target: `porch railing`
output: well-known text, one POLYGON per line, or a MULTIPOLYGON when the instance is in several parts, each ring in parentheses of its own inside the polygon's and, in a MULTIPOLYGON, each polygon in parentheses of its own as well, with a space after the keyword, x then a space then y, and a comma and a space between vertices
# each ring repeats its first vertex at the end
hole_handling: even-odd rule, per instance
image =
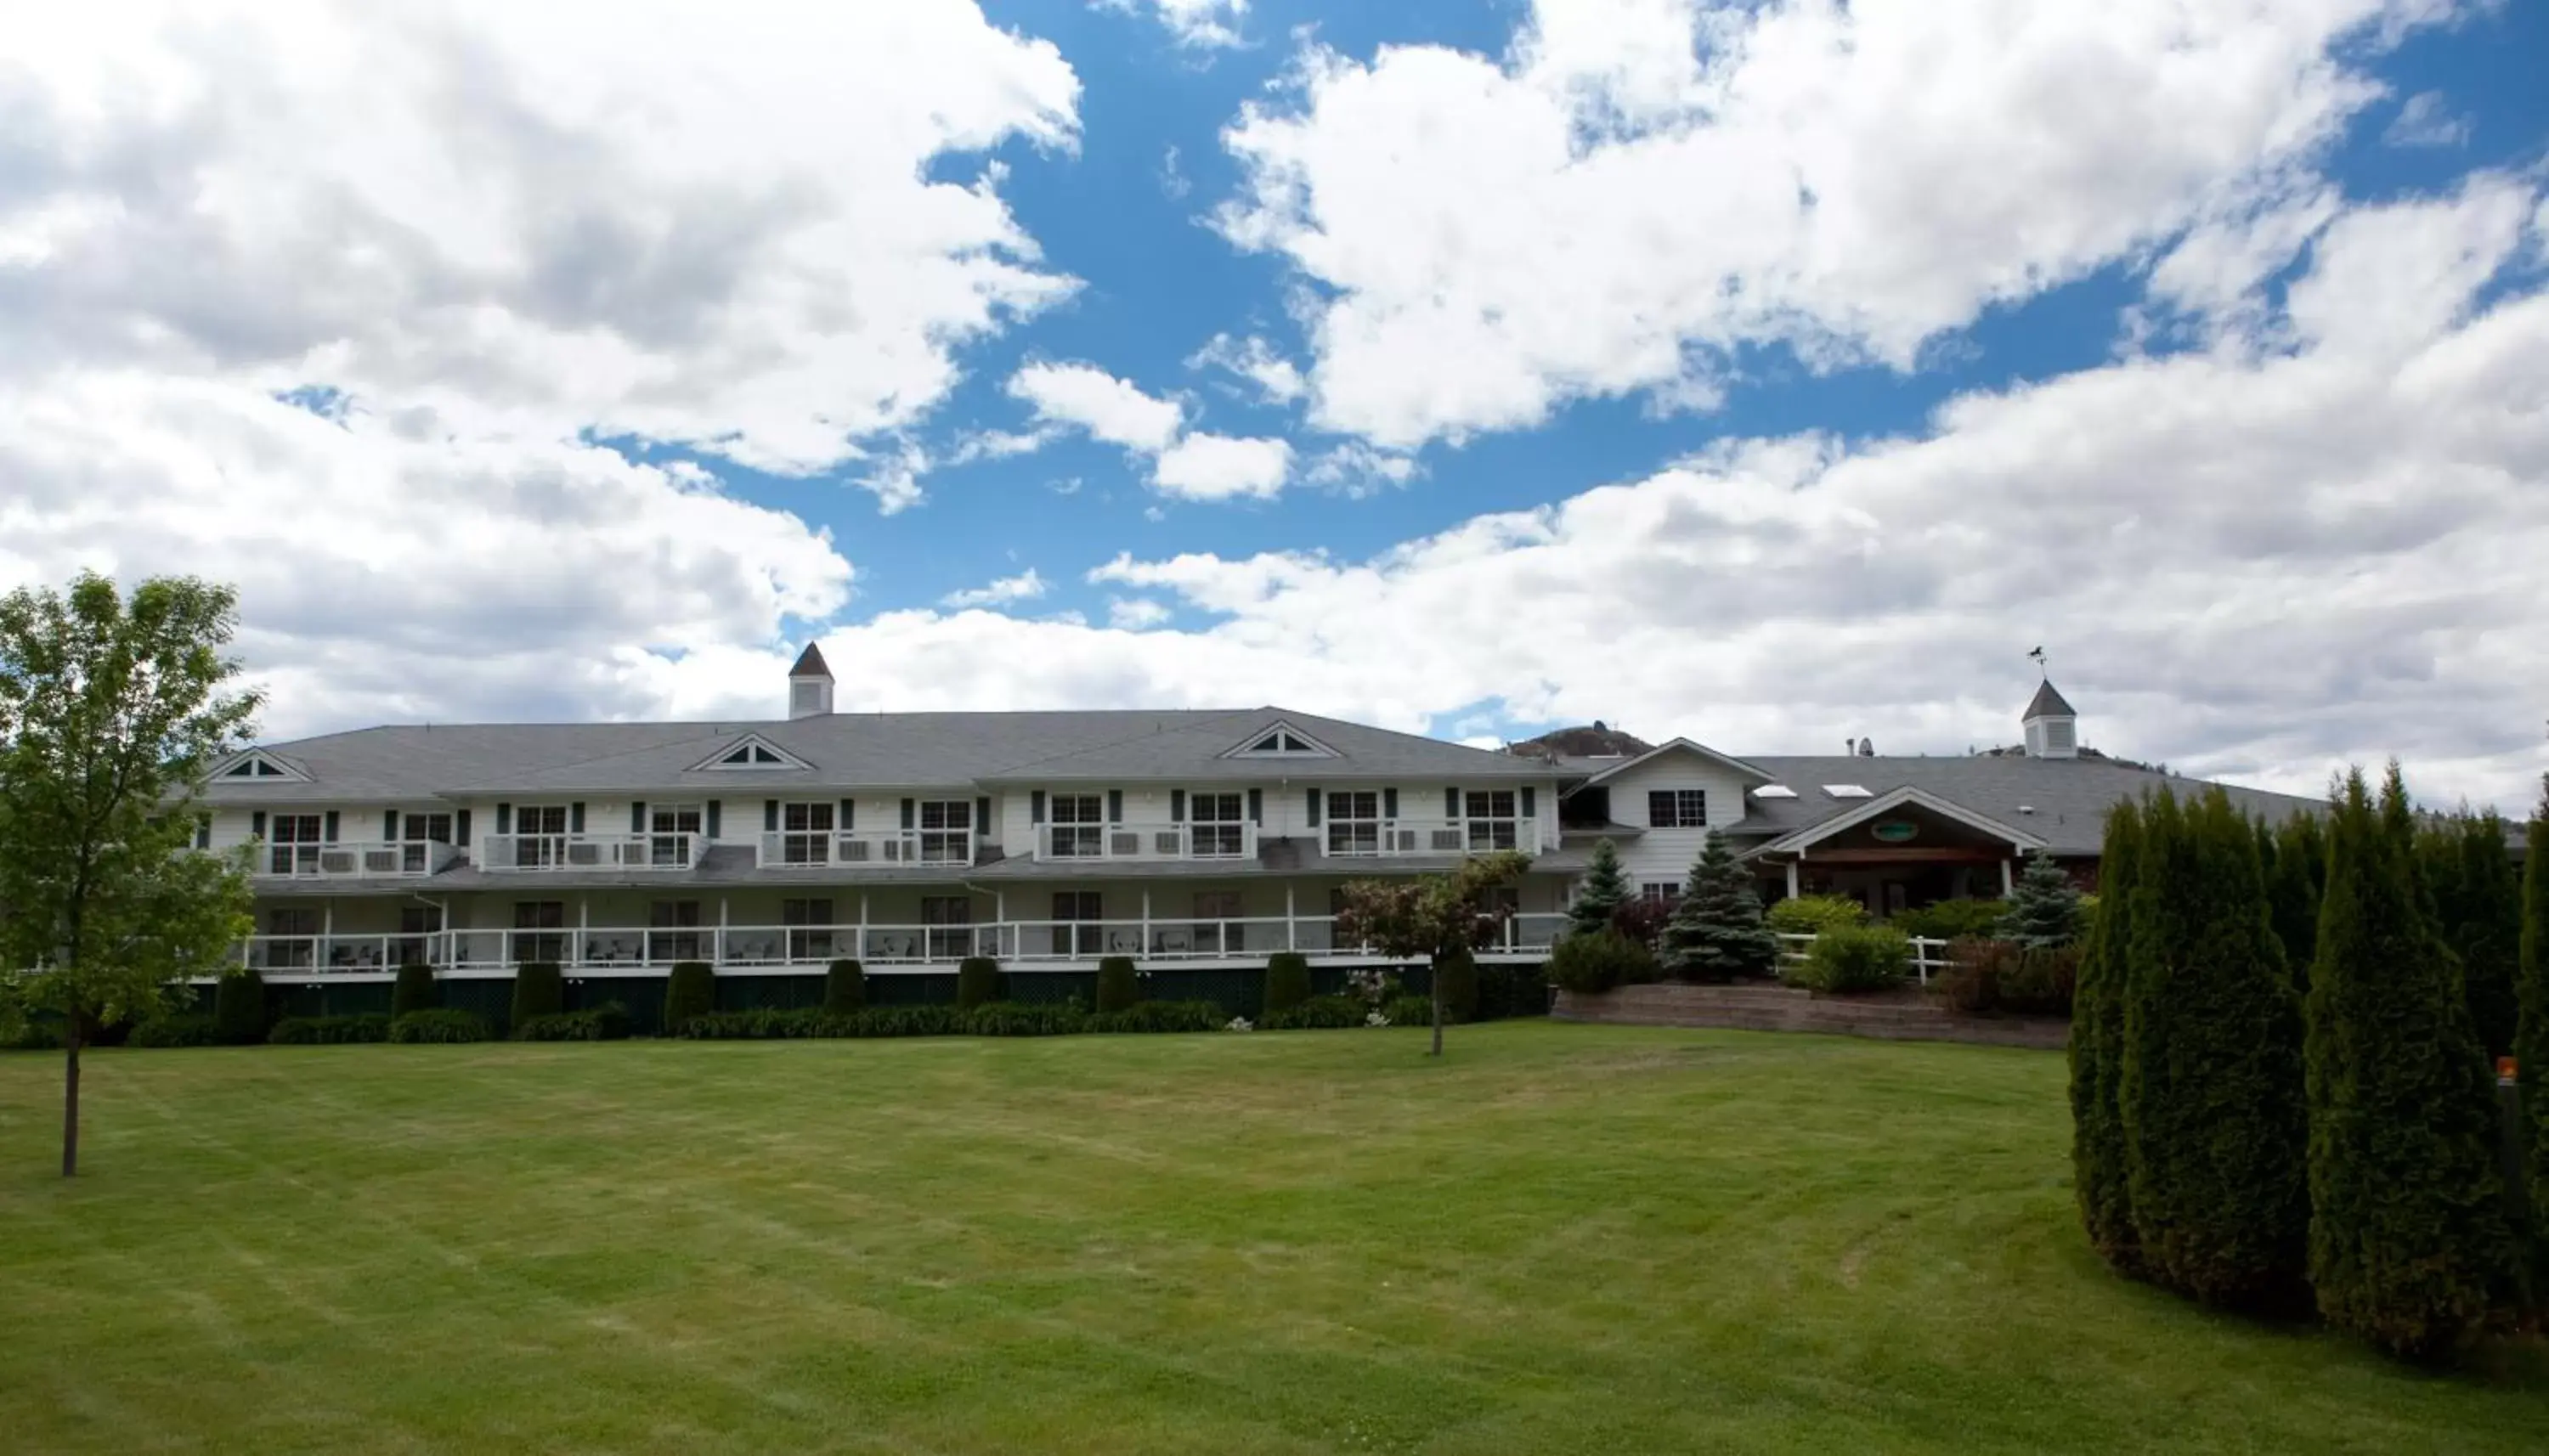
POLYGON ((1038 825, 1035 854, 1039 860, 1104 861, 1247 861, 1258 856, 1259 830, 1253 822, 1215 822, 1138 825, 1038 825))
POLYGON ((1539 848, 1537 819, 1421 819, 1401 818, 1369 820, 1330 820, 1319 832, 1319 841, 1328 857, 1379 857, 1464 855, 1512 849, 1534 854, 1539 848))
POLYGON ((812 867, 834 865, 964 865, 973 863, 976 839, 970 830, 919 830, 911 831, 777 831, 761 833, 757 843, 757 866, 767 868, 812 867))
POLYGON ((704 836, 685 833, 659 834, 519 834, 487 836, 480 841, 479 865, 485 869, 511 871, 688 869, 696 867, 708 845, 704 836))
POLYGON ((252 861, 253 870, 260 877, 319 879, 423 875, 437 873, 459 856, 456 846, 430 841, 345 841, 313 844, 287 843, 258 845, 252 861))

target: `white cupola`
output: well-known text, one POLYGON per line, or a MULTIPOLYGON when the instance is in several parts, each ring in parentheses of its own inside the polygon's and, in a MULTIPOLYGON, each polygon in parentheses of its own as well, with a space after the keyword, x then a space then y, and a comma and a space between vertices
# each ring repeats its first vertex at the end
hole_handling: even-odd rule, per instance
POLYGON ((2071 759, 2079 757, 2079 745, 2076 711, 2046 678, 2023 713, 2026 752, 2029 757, 2042 759, 2071 759))
POLYGON ((834 680, 816 645, 809 642, 790 672, 789 716, 791 720, 831 714, 834 709, 834 680))

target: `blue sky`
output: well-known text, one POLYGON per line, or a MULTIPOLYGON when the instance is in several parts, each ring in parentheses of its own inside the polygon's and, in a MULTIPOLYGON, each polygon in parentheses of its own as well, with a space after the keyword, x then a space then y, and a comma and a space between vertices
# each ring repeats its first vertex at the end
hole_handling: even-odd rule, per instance
POLYGON ((2400 753, 2426 793, 2526 803, 2549 710, 2538 546, 2547 540, 2549 15, 2537 4, 2284 0, 2240 10, 2140 0, 2080 12, 1984 3, 1703 6, 1688 0, 1341 5, 1263 0, 951 1, 848 16, 778 4, 603 26, 455 0, 403 27, 331 5, 288 25, 245 8, 227 46, 162 5, 20 22, 0 87, 33 122, 0 177, 0 305, 12 302, 0 464, 30 484, 0 580, 191 564, 241 582, 249 662, 275 689, 277 730, 420 716, 599 716, 765 711, 773 666, 818 636, 860 707, 1284 703, 1483 740, 1596 716, 1755 752, 1810 752, 1861 733, 1927 753, 2010 740, 2043 644, 2093 743, 2274 786, 2312 787, 2336 764, 2400 753), (1219 340, 1280 389, 1204 359, 1219 340), (482 103, 450 114, 454 55, 482 103))

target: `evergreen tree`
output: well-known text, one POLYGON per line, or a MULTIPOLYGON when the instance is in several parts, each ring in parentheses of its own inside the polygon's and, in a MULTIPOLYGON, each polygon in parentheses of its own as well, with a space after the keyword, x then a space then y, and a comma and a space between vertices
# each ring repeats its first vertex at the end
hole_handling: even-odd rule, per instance
POLYGON ((1748 870, 1737 863, 1722 831, 1710 830, 1684 891, 1661 933, 1665 970, 1684 978, 1723 980, 1738 975, 1768 975, 1776 968, 1778 942, 1764 921, 1763 910, 1748 870))
POLYGON ((1628 897, 1629 888, 1615 845, 1605 837, 1596 844, 1591 861, 1574 900, 1568 909, 1569 934, 1597 935, 1612 927, 1614 915, 1628 897))
POLYGON ((2518 1016, 2516 984, 2521 927, 2521 890, 2506 845, 2506 825, 2493 812, 2478 816, 2465 811, 2426 828, 2418 837, 2419 860, 2435 906, 2437 932, 2459 959, 2465 994, 2481 1043, 2491 1057, 2511 1052, 2518 1016))
POLYGON ((2306 993, 2315 949, 2315 934, 2327 853, 2317 814, 2296 814, 2262 836, 2273 845, 2272 864, 2268 874, 2268 894, 2275 928, 2297 990, 2306 993))
POLYGON ((2526 852, 2523 871, 2518 992, 2519 1018, 2515 1052, 2529 1126, 2528 1177, 2532 1229, 2531 1249, 2536 1289, 2549 1289, 2549 774, 2543 774, 2541 799, 2526 827, 2526 852))
POLYGON ((2083 929, 2082 898, 2070 877, 2048 854, 2030 854, 2012 891, 2009 911, 2000 924, 2000 937, 2030 949, 2052 949, 2070 945, 2079 939, 2083 929))
POLYGON ((2253 830, 2218 788, 2183 804, 2164 788, 2146 809, 2132 890, 2119 1101, 2125 1136, 2129 1195, 2142 1260, 2153 1278, 2209 1304, 2253 1309, 2299 1301, 2307 1261, 2309 1219, 2303 1020, 2271 924, 2253 830))
POLYGON ((2122 1053, 2123 1004, 2132 898, 2140 836, 2138 809, 2129 801, 2118 805, 2108 816, 2101 859, 2101 893, 2078 975, 2069 1047, 2074 1138, 2075 1190, 2090 1242, 2110 1265, 2130 1276, 2142 1273, 2130 1206, 2125 1145, 2117 1097, 2122 1053))
POLYGON ((2376 808, 2359 770, 2344 781, 2328 823, 2329 858, 2309 1005, 2311 1269, 2320 1311, 2329 1321, 2396 1353, 2425 1357, 2461 1345, 2484 1326, 2513 1287, 2515 1242, 2502 1211, 2492 1079, 2458 978, 2419 902, 2412 820, 2395 763, 2376 808))

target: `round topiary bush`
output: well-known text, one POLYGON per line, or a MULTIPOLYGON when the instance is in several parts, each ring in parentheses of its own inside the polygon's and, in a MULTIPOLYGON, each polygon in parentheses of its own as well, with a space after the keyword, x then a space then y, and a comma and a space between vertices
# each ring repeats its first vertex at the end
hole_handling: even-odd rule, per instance
POLYGON ((1789 935, 1814 935, 1832 928, 1860 925, 1866 921, 1866 909, 1857 899, 1840 895, 1803 895, 1780 900, 1765 912, 1765 921, 1775 933, 1789 935))
POLYGON ((436 1007, 439 1002, 438 986, 432 968, 426 964, 411 962, 400 965, 393 991, 391 1014, 393 1018, 436 1007))
POLYGON ((713 968, 706 961, 678 961, 671 969, 667 983, 661 1026, 665 1036, 677 1035, 682 1026, 695 1017, 711 1014, 715 1009, 715 988, 713 968))
POLYGON ((1444 1010, 1444 1018, 1447 1023, 1465 1023, 1475 1020, 1478 1004, 1478 972, 1474 956, 1463 949, 1436 956, 1433 972, 1444 1010))
POLYGON ((1608 931, 1591 935, 1570 934, 1560 939, 1553 950, 1548 968, 1548 981, 1560 989, 1579 994, 1598 994, 1622 985, 1652 982, 1660 975, 1654 954, 1645 946, 1617 933, 1608 931))
POLYGON ((217 1037, 224 1045, 251 1045, 265 1042, 269 1028, 265 988, 260 974, 253 968, 243 967, 223 976, 217 984, 214 1015, 217 1037))
POLYGON ((833 960, 827 968, 822 1006, 826 1015, 849 1015, 866 1007, 863 965, 854 957, 833 960))
POLYGON ((564 986, 561 970, 555 962, 522 962, 517 966, 510 1020, 511 1025, 519 1026, 534 1018, 559 1014, 563 1010, 564 986))
POLYGON ((1003 1000, 1003 978, 997 962, 993 957, 977 956, 964 958, 959 965, 957 1006, 961 1009, 968 1010, 1003 1000))
POLYGON ((1791 968, 1792 979, 1820 993, 1839 994, 1886 990, 1901 986, 1911 968, 1909 939, 1889 927, 1850 924, 1832 927, 1820 933, 1802 964, 1791 968))
POLYGON ((1095 991, 1095 1008, 1100 1013, 1120 1012, 1130 1008, 1141 999, 1138 972, 1129 956, 1109 956, 1099 961, 1095 991))
POLYGON ((1309 1000, 1311 993, 1310 968, 1306 957, 1298 953, 1286 952, 1272 956, 1266 971, 1261 1014, 1272 1014, 1287 1010, 1309 1000))

